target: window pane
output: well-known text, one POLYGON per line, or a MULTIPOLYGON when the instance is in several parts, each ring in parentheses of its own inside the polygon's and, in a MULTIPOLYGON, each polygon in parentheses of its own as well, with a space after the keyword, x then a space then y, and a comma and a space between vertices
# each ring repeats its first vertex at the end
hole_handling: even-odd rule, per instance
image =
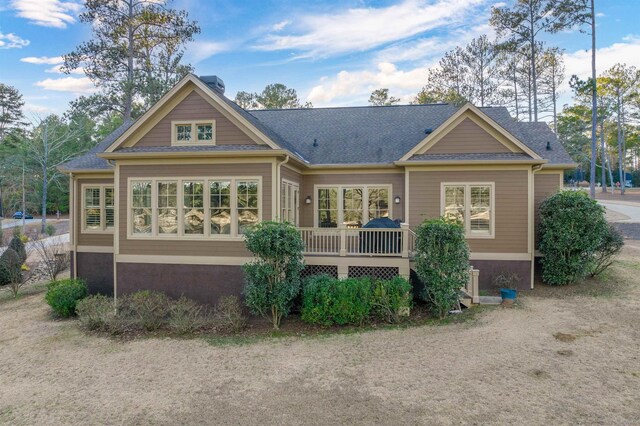
POLYGON ((177 194, 177 182, 173 181, 174 182, 158 182, 158 225, 158 234, 177 234, 178 228, 177 194))
POLYGON ((444 214, 447 219, 452 220, 456 220, 464 224, 464 213, 465 209, 464 200, 465 197, 464 193, 465 189, 464 186, 445 186, 445 210, 444 214))
POLYGON ((369 188, 368 198, 369 208, 369 220, 376 218, 385 217, 389 217, 389 192, 387 188, 369 188))
POLYGON ((348 227, 361 227, 363 219, 363 201, 362 196, 363 192, 363 188, 343 188, 343 223, 348 227))
POLYGON ((137 181, 133 183, 132 190, 132 207, 133 233, 150 234, 152 229, 151 186, 151 181, 137 181))
POLYGON ((470 209, 470 230, 475 233, 490 233, 491 205, 490 186, 471 186, 470 189, 471 204, 470 209))
POLYGON ((210 184, 210 198, 211 218, 210 231, 212 235, 223 234, 231 234, 231 218, 230 191, 231 181, 212 181, 210 184))
POLYGON ((213 132, 213 128, 212 124, 198 124, 197 127, 198 140, 201 141, 211 141, 212 139, 213 132))
POLYGON ((184 205, 183 209, 184 219, 184 234, 194 235, 200 235, 204 234, 204 183, 200 181, 183 182, 183 197, 184 205))
POLYGON ((100 197, 100 187, 92 187, 90 188, 85 188, 85 197, 84 201, 85 215, 85 229, 94 230, 98 230, 102 229, 101 224, 100 197))
POLYGON ((181 141, 186 142, 191 141, 191 133, 192 129, 191 124, 186 124, 182 125, 176 125, 176 135, 177 141, 181 141))
POLYGON ((320 188, 318 191, 318 227, 325 228, 333 228, 337 227, 338 207, 338 188, 320 188))
POLYGON ((115 212, 114 207, 114 187, 105 187, 105 220, 107 229, 115 225, 115 220, 114 216, 115 212))
POLYGON ((259 219, 258 204, 258 181, 239 181, 236 183, 237 187, 237 200, 238 222, 238 233, 242 234, 249 228, 257 224, 259 219))

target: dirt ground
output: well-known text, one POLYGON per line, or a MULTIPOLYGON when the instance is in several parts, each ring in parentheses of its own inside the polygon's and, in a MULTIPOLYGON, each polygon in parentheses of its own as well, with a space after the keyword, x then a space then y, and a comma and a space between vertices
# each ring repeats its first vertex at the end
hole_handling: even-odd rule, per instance
POLYGON ((153 338, 127 341, 84 335, 73 320, 53 320, 40 292, 15 301, 0 300, 0 424, 364 424, 581 424, 635 424, 640 416, 640 315, 640 244, 631 241, 615 265, 601 281, 591 280, 579 287, 535 289, 513 309, 498 307, 479 313, 472 322, 443 326, 429 326, 320 337, 271 339, 245 344, 215 346, 201 339, 186 340, 153 338))

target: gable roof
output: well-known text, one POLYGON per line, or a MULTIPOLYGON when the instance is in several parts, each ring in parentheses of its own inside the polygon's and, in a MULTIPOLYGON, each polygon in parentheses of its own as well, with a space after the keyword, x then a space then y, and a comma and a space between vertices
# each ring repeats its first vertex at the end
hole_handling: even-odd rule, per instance
MULTIPOLYGON (((308 165, 345 165, 392 164, 404 158, 413 161, 516 161, 547 159, 549 165, 572 165, 573 161, 546 123, 515 122, 505 107, 489 107, 477 108, 469 104, 462 107, 449 104, 442 104, 347 107, 269 110, 245 110, 222 94, 216 92, 195 76, 189 75, 171 91, 192 82, 250 130, 262 134, 261 138, 268 142, 258 150, 281 149, 308 165), (465 111, 471 111, 524 151, 524 156, 494 156, 490 158, 485 155, 468 156, 452 155, 428 156, 428 152, 411 156, 417 146, 465 111)), ((101 153, 112 151, 117 154, 135 153, 160 154, 187 152, 181 147, 147 147, 142 150, 132 147, 127 148, 119 146, 144 118, 150 115, 151 110, 141 118, 124 124, 87 153, 61 166, 62 171, 93 170, 104 170, 112 168, 107 161, 96 156, 101 153)), ((242 147, 219 147, 215 149, 195 149, 202 152, 215 152, 252 151, 257 149, 242 147)), ((171 96, 164 95, 165 102, 171 96)))

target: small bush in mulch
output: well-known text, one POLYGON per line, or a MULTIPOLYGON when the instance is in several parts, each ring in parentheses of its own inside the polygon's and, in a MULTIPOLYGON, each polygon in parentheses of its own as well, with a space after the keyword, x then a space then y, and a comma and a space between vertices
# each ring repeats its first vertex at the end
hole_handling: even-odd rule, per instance
POLYGON ((75 279, 64 279, 66 280, 54 281, 48 285, 45 299, 56 314, 61 317, 69 317, 76 314, 76 308, 78 301, 86 297, 88 293, 88 289, 86 284, 83 280, 75 279))

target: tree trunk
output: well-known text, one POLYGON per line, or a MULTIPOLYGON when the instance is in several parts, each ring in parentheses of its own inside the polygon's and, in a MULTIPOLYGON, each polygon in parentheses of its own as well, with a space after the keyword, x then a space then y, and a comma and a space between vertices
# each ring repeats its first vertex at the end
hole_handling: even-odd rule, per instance
POLYGON ((531 8, 530 25, 531 37, 530 41, 531 45, 531 76, 533 88, 533 99, 534 121, 537 122, 538 120, 537 97, 537 80, 536 57, 536 52, 534 30, 534 17, 533 8, 531 8))
POLYGON ((42 215, 41 220, 41 234, 44 234, 46 230, 46 217, 48 177, 48 172, 47 168, 48 164, 48 156, 49 152, 48 145, 48 122, 45 127, 43 142, 42 175, 43 183, 41 204, 41 211, 42 215))
POLYGON ((617 99, 617 104, 618 106, 617 111, 617 138, 618 158, 619 178, 620 182, 621 194, 624 195, 625 189, 625 183, 624 158, 624 152, 623 145, 624 137, 622 127, 623 101, 622 96, 618 88, 617 99))
POLYGON ((594 0, 591 0, 591 23, 592 45, 592 117, 591 152, 591 165, 590 172, 591 170, 590 183, 590 194, 592 198, 595 198, 595 184, 596 162, 597 140, 596 141, 597 121, 597 93, 596 70, 596 38, 595 11, 594 0))
MULTIPOLYGON (((600 142, 601 148, 602 168, 601 172, 602 192, 607 192, 606 185, 606 171, 605 167, 607 155, 606 148, 604 130, 604 122, 603 119, 600 123, 600 142)), ((613 193, 613 180, 610 181, 612 191, 613 193)))
POLYGON ((127 63, 128 67, 127 72, 127 80, 125 89, 124 110, 124 121, 130 120, 132 115, 133 91, 133 81, 134 43, 133 24, 134 26, 133 17, 133 2, 129 1, 128 5, 129 11, 128 15, 129 19, 127 23, 128 29, 128 54, 127 63))

